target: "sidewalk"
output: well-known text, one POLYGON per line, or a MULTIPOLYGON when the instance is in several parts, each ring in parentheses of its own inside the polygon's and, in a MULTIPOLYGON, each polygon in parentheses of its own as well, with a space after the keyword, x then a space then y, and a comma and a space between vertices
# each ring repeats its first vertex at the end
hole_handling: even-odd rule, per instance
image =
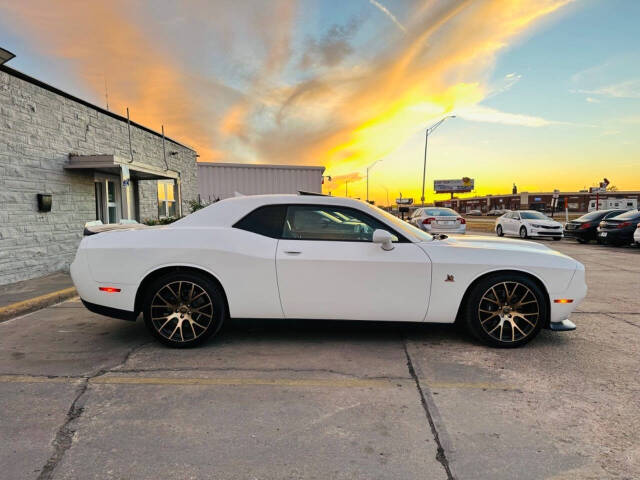
POLYGON ((46 276, 14 283, 0 286, 0 322, 31 312, 62 301, 72 297, 77 294, 70 277, 68 273, 58 272, 46 276))

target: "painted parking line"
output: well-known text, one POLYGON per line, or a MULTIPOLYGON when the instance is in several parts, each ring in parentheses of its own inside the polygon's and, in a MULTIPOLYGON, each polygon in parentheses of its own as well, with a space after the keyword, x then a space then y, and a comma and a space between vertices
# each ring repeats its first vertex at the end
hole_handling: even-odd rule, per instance
MULTIPOLYGON (((90 384, 105 385, 148 385, 171 386, 269 386, 292 387, 322 387, 345 388, 389 388, 402 385, 405 381, 396 379, 392 380, 384 379, 295 379, 273 378, 209 378, 149 377, 99 376, 88 380, 90 384)), ((519 390, 519 388, 511 385, 496 383, 442 382, 429 382, 423 380, 425 385, 432 389, 511 390, 519 390)), ((77 383, 87 380, 82 377, 56 377, 21 375, 0 375, 0 383, 77 383)))

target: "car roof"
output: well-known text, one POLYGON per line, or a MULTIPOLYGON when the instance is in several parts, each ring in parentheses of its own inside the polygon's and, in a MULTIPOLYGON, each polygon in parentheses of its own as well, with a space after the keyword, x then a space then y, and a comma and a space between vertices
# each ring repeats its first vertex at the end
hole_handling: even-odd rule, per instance
POLYGON ((251 195, 232 197, 216 202, 185 217, 171 224, 177 227, 220 226, 231 226, 237 221, 252 211, 262 206, 282 204, 302 204, 329 205, 356 208, 371 213, 372 208, 364 201, 343 197, 302 194, 265 194, 263 195, 251 195))

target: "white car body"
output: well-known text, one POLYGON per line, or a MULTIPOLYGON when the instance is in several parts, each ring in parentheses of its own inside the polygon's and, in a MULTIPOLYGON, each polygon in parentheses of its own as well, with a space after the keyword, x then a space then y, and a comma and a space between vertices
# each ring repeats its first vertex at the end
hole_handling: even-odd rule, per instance
POLYGON ((450 208, 438 207, 422 207, 415 210, 409 220, 409 223, 422 230, 429 233, 462 234, 466 234, 466 220, 458 213, 450 208))
POLYGON ((633 237, 634 241, 638 244, 640 244, 640 224, 639 224, 636 229, 633 237))
POLYGON ((81 298, 90 309, 121 318, 135 319, 140 311, 141 286, 149 276, 164 269, 180 267, 196 270, 216 280, 225 292, 230 318, 266 318, 368 320, 454 323, 465 293, 474 281, 492 272, 519 271, 537 280, 548 294, 549 321, 563 322, 586 295, 584 265, 571 258, 540 244, 498 238, 474 236, 438 240, 415 229, 377 208, 356 200, 337 197, 299 195, 261 195, 231 198, 218 202, 167 226, 107 232, 84 237, 71 266, 71 276, 81 298), (237 222, 259 207, 268 205, 301 205, 347 207, 362 212, 387 226, 389 232, 405 238, 385 246, 373 241, 334 241, 275 238, 234 227, 237 222), (554 303, 559 298, 571 298, 573 303, 554 303))
POLYGON ((514 235, 523 238, 532 237, 549 238, 563 238, 563 225, 560 223, 545 216, 534 210, 515 211, 508 212, 496 219, 494 231, 498 232, 498 226, 501 226, 503 235, 514 235), (541 215, 545 218, 539 218, 531 219, 523 218, 528 214, 536 214, 541 215), (523 228, 526 230, 526 235, 523 237, 521 233, 523 228))

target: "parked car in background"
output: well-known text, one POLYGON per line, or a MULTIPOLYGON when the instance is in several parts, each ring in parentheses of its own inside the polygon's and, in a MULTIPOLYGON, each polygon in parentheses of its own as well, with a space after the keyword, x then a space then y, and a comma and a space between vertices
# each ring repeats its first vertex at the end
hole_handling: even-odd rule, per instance
POLYGON ((487 212, 487 216, 497 216, 495 217, 501 216, 508 212, 508 210, 504 209, 491 209, 487 212))
POLYGON ((449 233, 464 234, 466 231, 466 222, 464 218, 453 209, 441 207, 423 207, 415 210, 409 220, 409 223, 424 231, 431 233, 449 233))
POLYGON ((581 243, 585 243, 591 240, 596 240, 597 234, 597 229, 601 221, 609 218, 614 217, 627 211, 626 209, 608 209, 606 210, 601 210, 588 213, 565 224, 564 231, 564 236, 570 238, 574 238, 581 243))
MULTIPOLYGON (((163 227, 104 232, 82 238, 70 274, 84 305, 95 313, 134 321, 142 312, 147 328, 160 342, 172 347, 196 346, 215 334, 228 318, 355 320, 453 323, 458 319, 484 344, 499 347, 519 347, 532 339, 544 328, 559 331, 576 329, 568 317, 587 294, 584 265, 541 244, 486 237, 441 238, 432 236, 380 209, 353 199, 315 195, 258 195, 224 199, 163 227)), ((440 214, 436 217, 457 218, 440 214)))
POLYGON ((597 243, 619 245, 626 245, 634 242, 634 234, 640 221, 640 210, 631 210, 617 216, 601 221, 597 229, 597 243))
POLYGON ((535 210, 525 210, 521 211, 512 211, 496 219, 496 224, 495 231, 498 236, 509 235, 516 235, 523 239, 531 237, 550 237, 556 240, 560 240, 563 236, 563 232, 562 225, 558 222, 535 210))
POLYGON ((467 216, 482 216, 482 214, 481 210, 475 209, 471 210, 467 213, 467 216))

